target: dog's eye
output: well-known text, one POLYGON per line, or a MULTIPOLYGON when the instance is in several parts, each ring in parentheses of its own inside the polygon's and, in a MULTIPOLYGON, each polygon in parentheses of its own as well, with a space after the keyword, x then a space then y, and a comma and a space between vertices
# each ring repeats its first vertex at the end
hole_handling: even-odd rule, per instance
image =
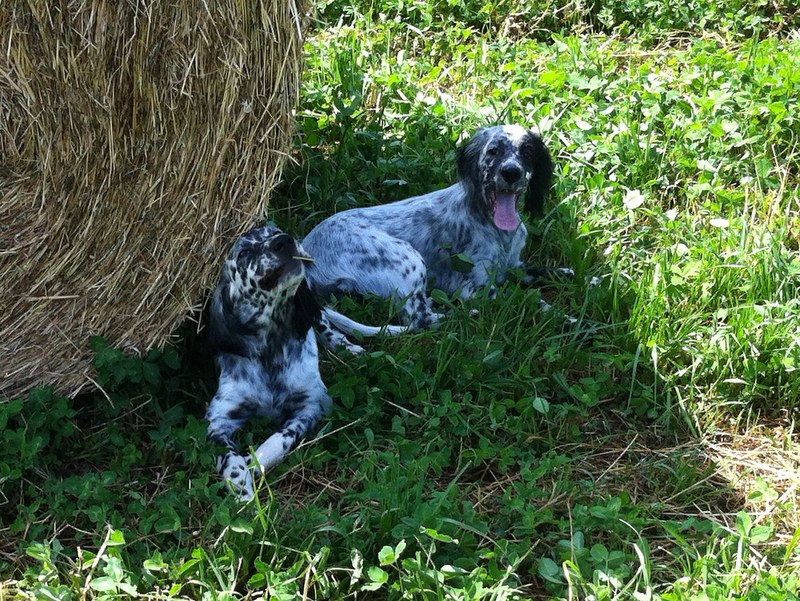
POLYGON ((497 155, 498 151, 499 150, 495 147, 491 147, 487 149, 486 153, 487 155, 492 157, 497 155))

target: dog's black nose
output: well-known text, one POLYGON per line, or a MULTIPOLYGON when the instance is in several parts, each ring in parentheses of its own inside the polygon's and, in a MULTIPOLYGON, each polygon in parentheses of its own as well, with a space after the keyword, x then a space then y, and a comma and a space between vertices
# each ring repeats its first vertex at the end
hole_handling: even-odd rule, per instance
POLYGON ((509 183, 514 183, 518 181, 522 176, 522 170, 520 166, 512 163, 513 164, 506 164, 501 167, 500 173, 504 180, 509 183))
POLYGON ((270 243, 270 250, 277 253, 283 253, 294 252, 295 247, 295 243, 293 238, 287 234, 281 234, 274 237, 270 243))

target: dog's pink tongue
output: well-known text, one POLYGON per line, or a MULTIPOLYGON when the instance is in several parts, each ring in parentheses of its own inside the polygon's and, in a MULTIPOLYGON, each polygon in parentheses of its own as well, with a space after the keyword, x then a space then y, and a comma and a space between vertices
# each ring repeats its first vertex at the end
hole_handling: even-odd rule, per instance
POLYGON ((500 230, 511 231, 516 230, 520 223, 520 219, 516 209, 516 197, 512 194, 501 194, 496 194, 494 210, 494 223, 500 230))

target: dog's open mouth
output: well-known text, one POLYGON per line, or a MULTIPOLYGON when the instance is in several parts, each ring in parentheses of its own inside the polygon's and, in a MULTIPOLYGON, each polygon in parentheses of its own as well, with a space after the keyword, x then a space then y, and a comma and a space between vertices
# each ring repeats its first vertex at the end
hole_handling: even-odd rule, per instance
POLYGON ((492 195, 492 208, 494 224, 500 229, 506 231, 512 231, 516 230, 520 223, 520 218, 516 207, 520 194, 517 192, 496 190, 492 195))

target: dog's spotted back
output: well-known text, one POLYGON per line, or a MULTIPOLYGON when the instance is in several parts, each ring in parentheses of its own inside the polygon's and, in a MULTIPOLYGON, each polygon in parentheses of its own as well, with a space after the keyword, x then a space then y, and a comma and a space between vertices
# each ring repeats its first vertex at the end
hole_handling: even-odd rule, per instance
MULTIPOLYGON (((510 270, 526 267, 520 258, 527 238, 527 230, 519 214, 522 203, 532 215, 541 213, 554 170, 551 156, 540 136, 518 125, 505 125, 480 129, 457 153, 458 182, 450 187, 419 196, 383 205, 351 209, 331 216, 316 226, 302 242, 315 258, 315 264, 309 268, 308 277, 312 290, 317 294, 354 293, 392 298, 402 301, 408 324, 415 329, 430 326, 442 316, 433 311, 428 289, 433 286, 466 299, 471 297, 482 287, 504 282, 510 270), (472 264, 468 269, 454 268, 454 258, 462 267, 466 256, 472 264)), ((534 267, 527 282, 534 284, 550 271, 534 267)))

